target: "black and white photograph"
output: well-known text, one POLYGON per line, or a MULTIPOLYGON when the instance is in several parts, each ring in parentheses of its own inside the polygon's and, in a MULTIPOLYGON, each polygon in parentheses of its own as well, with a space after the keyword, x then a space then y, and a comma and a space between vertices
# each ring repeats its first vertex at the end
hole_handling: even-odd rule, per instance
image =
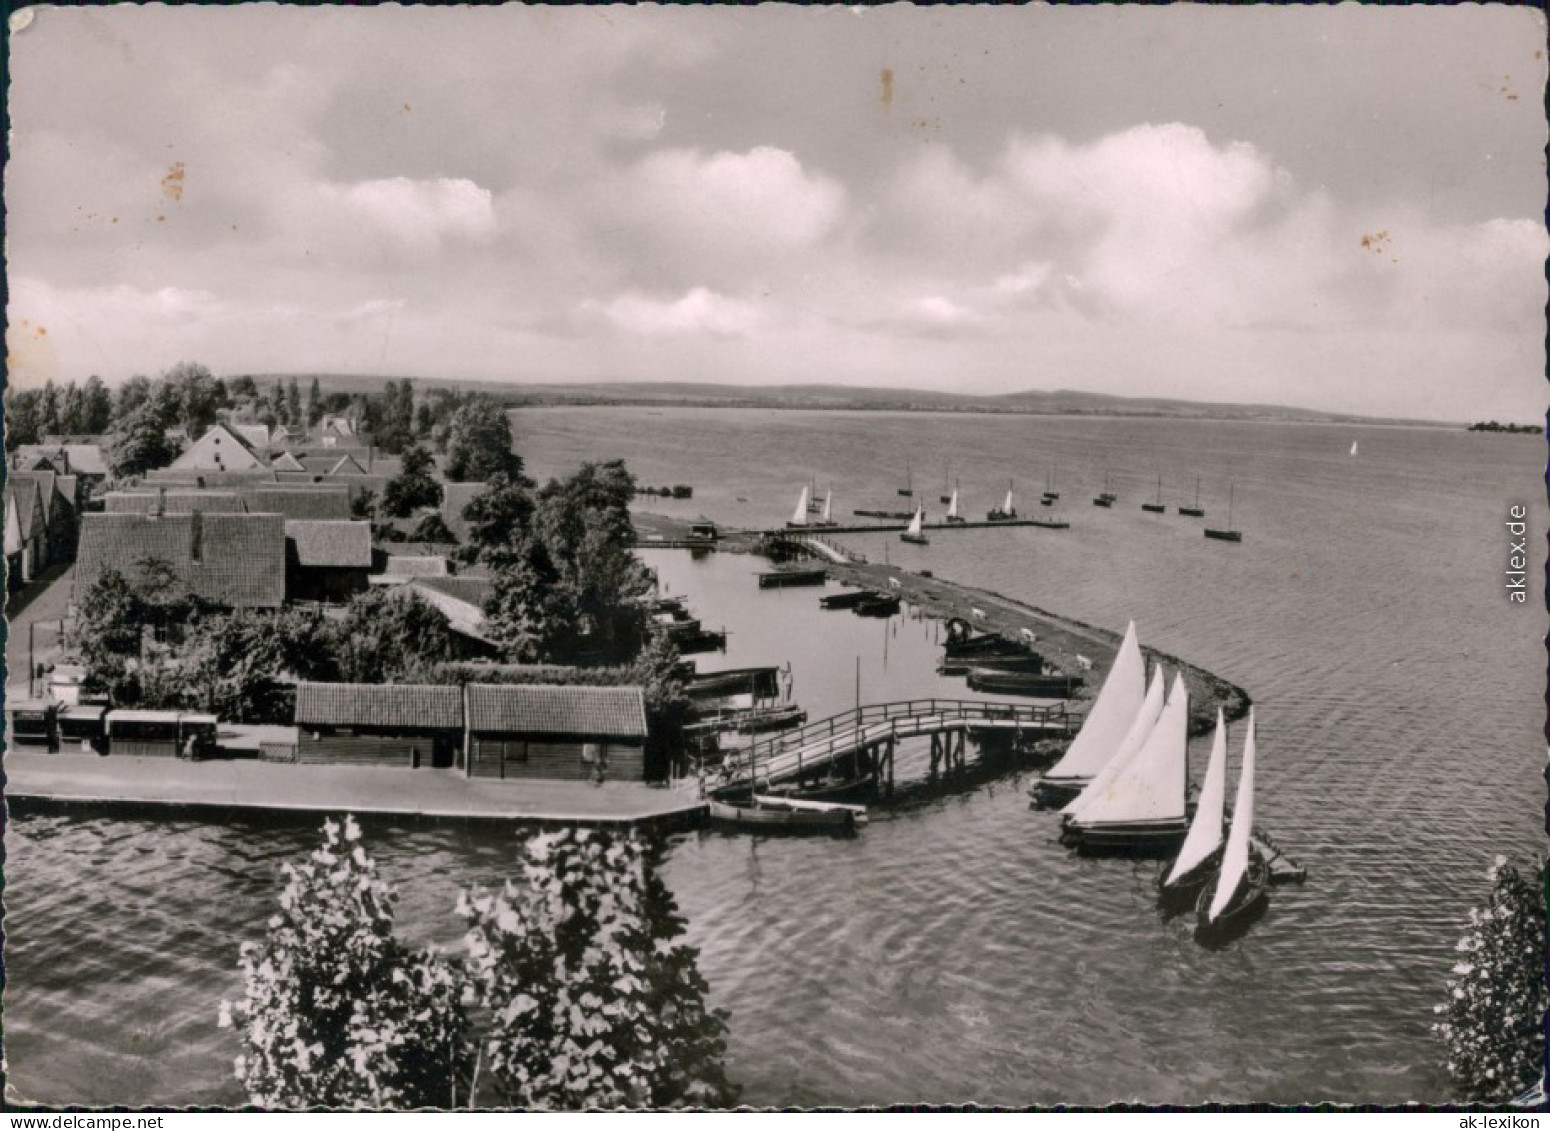
POLYGON ((7 25, 3 1055, 6 1110, 617 1110, 1479 1105, 1501 1111, 1544 1109, 1547 839, 1546 14, 1511 5, 234 5, 20 7, 7 25))

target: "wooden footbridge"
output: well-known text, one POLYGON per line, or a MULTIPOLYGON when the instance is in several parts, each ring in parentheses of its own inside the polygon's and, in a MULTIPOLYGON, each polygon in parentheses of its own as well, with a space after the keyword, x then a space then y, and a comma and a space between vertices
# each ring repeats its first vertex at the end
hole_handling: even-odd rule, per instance
POLYGON ((716 779, 705 784, 713 792, 767 788, 779 783, 819 778, 838 768, 853 777, 871 776, 892 791, 895 747, 902 738, 931 737, 931 770, 961 768, 965 760, 965 737, 983 733, 1001 733, 1013 737, 1043 737, 1071 735, 1081 718, 1068 712, 1065 701, 1038 704, 936 699, 920 699, 865 706, 758 741, 730 758, 716 779))

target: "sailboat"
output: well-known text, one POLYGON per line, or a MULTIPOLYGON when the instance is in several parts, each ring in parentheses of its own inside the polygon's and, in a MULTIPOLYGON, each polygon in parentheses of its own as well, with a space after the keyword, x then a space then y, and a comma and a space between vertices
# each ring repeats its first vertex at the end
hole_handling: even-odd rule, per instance
POLYGON ((929 541, 923 533, 923 509, 918 507, 906 530, 900 536, 901 540, 910 543, 921 545, 928 545, 929 541))
POLYGON ((1155 503, 1143 503, 1142 506, 1143 511, 1154 513, 1165 513, 1166 508, 1162 501, 1162 489, 1161 478, 1159 474, 1157 482, 1157 495, 1155 503))
POLYGON ((1187 898, 1192 903, 1201 886, 1209 881, 1217 868, 1224 842, 1224 811, 1227 738, 1222 711, 1218 708, 1215 734, 1197 807, 1181 850, 1166 873, 1160 878, 1160 892, 1164 902, 1171 903, 1187 898))
POLYGON ((820 518, 811 525, 822 527, 832 527, 837 525, 832 516, 832 486, 827 492, 821 510, 820 518))
POLYGON ((808 526, 809 505, 809 488, 804 484, 797 505, 791 517, 785 525, 789 528, 808 526))
POLYGON ((992 522, 1016 520, 1018 516, 1013 503, 1012 481, 1009 480, 1009 487, 1002 506, 997 509, 993 509, 987 513, 987 521, 992 522))
POLYGON ((1063 804, 1073 799, 1116 753, 1140 710, 1146 694, 1145 662, 1138 644, 1134 621, 1128 626, 1109 672, 1078 733, 1060 760, 1051 767, 1033 787, 1032 794, 1037 802, 1047 805, 1063 804))
POLYGON ((913 492, 912 479, 908 459, 906 461, 906 486, 897 490, 898 496, 913 497, 913 492))
POLYGON ((949 497, 949 508, 944 520, 950 524, 961 524, 966 521, 959 513, 959 493, 956 485, 949 497))
POLYGON ((1044 494, 1045 498, 1051 500, 1058 500, 1060 497, 1060 493, 1052 489, 1052 474, 1048 469, 1046 475, 1046 488, 1044 494))
POLYGON ((1063 823, 1068 826, 1083 806, 1103 792, 1144 745, 1165 708, 1166 675, 1160 665, 1155 665, 1144 699, 1119 745, 1105 763, 1062 809, 1063 823))
POLYGON ((1063 838, 1082 852, 1118 852, 1137 855, 1158 855, 1175 849, 1186 836, 1188 709, 1188 692, 1181 672, 1176 674, 1164 708, 1139 749, 1103 788, 1095 780, 1075 802, 1076 809, 1064 826, 1063 838))
POLYGON ((943 491, 939 498, 940 502, 945 504, 950 502, 952 495, 956 493, 956 483, 952 492, 949 491, 950 473, 950 461, 944 464, 944 484, 943 491))
POLYGON ((1268 867, 1257 853, 1252 852, 1253 799, 1256 751, 1254 714, 1251 706, 1230 831, 1218 876, 1201 891, 1197 905, 1197 935, 1213 935, 1241 922, 1266 900, 1269 881, 1268 867))
POLYGON ((1242 533, 1232 527, 1232 515, 1235 485, 1230 485, 1228 526, 1224 529, 1205 528, 1204 533, 1206 538, 1232 542, 1242 542, 1242 533))
POLYGON ((1199 502, 1200 479, 1197 475, 1194 505, 1190 506, 1179 505, 1177 509, 1179 515, 1198 517, 1203 517, 1205 513, 1204 509, 1200 507, 1199 502))
POLYGON ((1358 456, 1358 442, 1353 440, 1349 454, 1352 458, 1358 456))
POLYGON ((1105 477, 1105 490, 1093 498, 1093 505, 1111 509, 1113 502, 1117 500, 1117 495, 1112 492, 1110 488, 1110 474, 1106 470, 1105 477))
POLYGON ((816 492, 816 479, 811 485, 810 495, 807 509, 809 514, 819 513, 821 507, 817 499, 816 492))

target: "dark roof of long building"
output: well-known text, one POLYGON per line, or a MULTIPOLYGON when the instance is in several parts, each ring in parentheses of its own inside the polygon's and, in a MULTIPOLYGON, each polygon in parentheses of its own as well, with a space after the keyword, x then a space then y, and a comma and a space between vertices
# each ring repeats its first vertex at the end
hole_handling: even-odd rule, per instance
POLYGON ((19 446, 16 455, 17 464, 24 469, 33 467, 40 461, 48 461, 56 472, 94 476, 107 476, 109 472, 102 443, 61 443, 19 446), (58 462, 67 462, 68 468, 58 466, 58 462), (61 452, 65 457, 63 461, 57 459, 61 452))
POLYGON ((464 725, 462 689, 454 686, 391 684, 387 685, 301 682, 297 689, 295 725, 394 727, 409 729, 457 729, 464 725))
POLYGON ((258 485, 242 491, 251 512, 281 513, 289 520, 347 520, 351 518, 350 497, 347 487, 312 485, 258 485))
POLYGON ((126 513, 150 514, 159 512, 166 514, 211 513, 244 513, 246 509, 241 498, 234 492, 186 488, 161 491, 110 491, 105 498, 106 511, 111 514, 126 513))
POLYGON ((642 689, 635 687, 470 684, 467 688, 469 729, 474 732, 612 738, 644 738, 647 732, 642 689))
POLYGON ((294 544, 297 564, 303 567, 368 568, 372 565, 372 544, 370 526, 366 521, 331 521, 291 520, 285 522, 285 536, 294 544))
POLYGON ((285 599, 285 536, 283 516, 272 514, 169 514, 158 517, 142 514, 84 514, 74 584, 77 597, 107 570, 116 570, 132 581, 140 575, 141 563, 150 558, 166 563, 179 583, 206 601, 230 607, 280 607, 285 599))

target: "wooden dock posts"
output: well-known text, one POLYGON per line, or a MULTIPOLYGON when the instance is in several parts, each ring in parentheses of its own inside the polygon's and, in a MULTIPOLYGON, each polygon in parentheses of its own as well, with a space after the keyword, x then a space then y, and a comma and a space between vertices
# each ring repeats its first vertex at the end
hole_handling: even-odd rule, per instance
POLYGON ((966 730, 961 729, 931 735, 931 743, 929 767, 931 777, 936 777, 939 772, 950 772, 964 769, 966 762, 965 746, 966 740, 966 730))

